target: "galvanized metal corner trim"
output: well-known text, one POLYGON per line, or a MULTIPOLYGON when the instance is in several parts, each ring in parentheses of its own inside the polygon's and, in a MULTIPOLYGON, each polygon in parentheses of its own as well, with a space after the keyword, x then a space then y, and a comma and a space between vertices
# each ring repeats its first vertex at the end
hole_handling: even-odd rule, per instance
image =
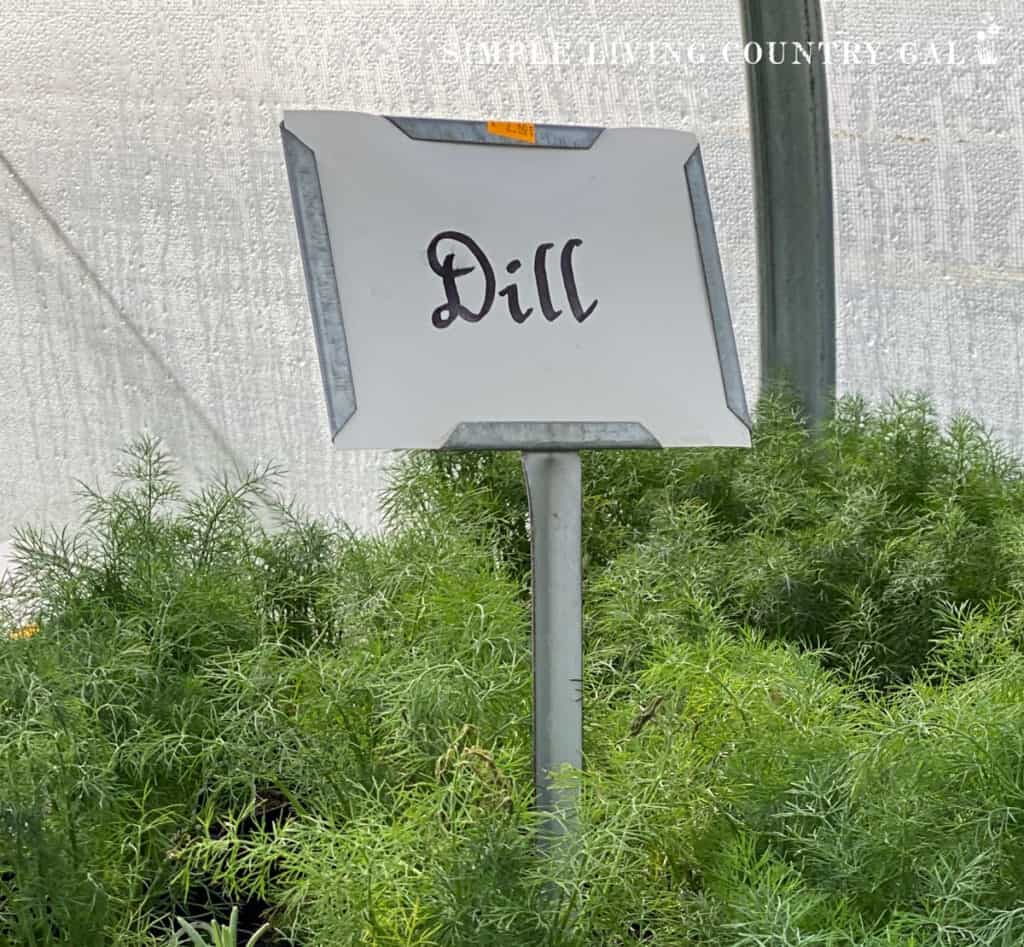
POLYGON ((329 232, 315 153, 281 122, 280 126, 308 295, 332 438, 334 440, 356 411, 357 406, 329 232))
POLYGON ((564 125, 534 125, 535 141, 531 142, 493 134, 488 130, 486 121, 390 116, 384 116, 410 138, 422 141, 480 144, 533 148, 542 147, 586 150, 591 147, 603 131, 603 127, 564 125))
POLYGON ((591 449, 656 449, 662 445, 643 424, 635 422, 462 422, 456 426, 444 444, 441 450, 485 450, 572 451, 591 449))
POLYGON ((727 297, 700 146, 699 144, 685 165, 685 170, 692 207, 719 362, 727 405, 732 412, 749 430, 751 426, 727 297))

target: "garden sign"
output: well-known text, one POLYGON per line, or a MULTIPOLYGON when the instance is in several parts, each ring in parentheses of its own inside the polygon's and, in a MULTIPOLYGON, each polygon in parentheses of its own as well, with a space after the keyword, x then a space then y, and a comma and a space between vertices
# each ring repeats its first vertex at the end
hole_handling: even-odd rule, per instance
POLYGON ((389 117, 349 112, 299 111, 284 113, 282 137, 333 442, 339 448, 521 449, 528 488, 533 556, 534 752, 537 806, 550 814, 549 833, 558 835, 571 825, 575 794, 572 784, 552 779, 558 766, 582 767, 581 504, 579 449, 749 445, 749 422, 698 142, 684 131, 389 117))

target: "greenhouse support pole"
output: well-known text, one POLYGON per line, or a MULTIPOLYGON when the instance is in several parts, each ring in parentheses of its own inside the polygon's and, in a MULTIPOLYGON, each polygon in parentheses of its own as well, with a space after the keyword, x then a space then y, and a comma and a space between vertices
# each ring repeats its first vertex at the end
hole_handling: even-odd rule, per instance
POLYGON ((553 855, 555 850, 570 853, 575 832, 575 816, 578 788, 575 781, 555 783, 551 774, 567 763, 578 772, 582 767, 582 568, 581 564, 582 510, 581 460, 578 451, 524 451, 522 456, 529 506, 532 571, 533 748, 536 809, 549 815, 542 825, 542 843, 553 855))
POLYGON ((811 424, 817 426, 828 417, 836 382, 836 323, 832 177, 830 138, 823 25, 820 0, 741 0, 752 132, 753 168, 757 217, 760 290, 761 382, 763 388, 779 381, 789 382, 802 400, 811 424))

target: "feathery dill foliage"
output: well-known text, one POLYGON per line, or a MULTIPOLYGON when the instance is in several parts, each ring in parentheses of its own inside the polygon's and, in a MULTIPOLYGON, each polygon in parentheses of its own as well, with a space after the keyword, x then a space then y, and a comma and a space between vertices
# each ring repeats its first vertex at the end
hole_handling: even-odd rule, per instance
POLYGON ((169 945, 180 918, 225 924, 237 905, 241 943, 269 920, 266 945, 627 947, 631 944, 760 947, 1007 947, 1024 942, 1024 585, 1023 493, 1018 462, 964 417, 942 430, 925 400, 904 397, 878 409, 844 398, 820 439, 810 439, 791 401, 782 393, 761 401, 752 451, 597 452, 585 456, 586 754, 579 847, 571 859, 550 864, 536 857, 530 804, 529 551, 520 460, 511 454, 410 455, 396 471, 386 501, 391 530, 368 538, 308 518, 278 499, 273 467, 223 478, 188 494, 155 440, 131 445, 113 491, 83 490, 84 516, 77 532, 19 534, 17 578, 0 592, 0 947, 169 945))
MULTIPOLYGON (((765 636, 828 651, 842 667, 872 673, 883 683, 906 680, 926 662, 948 609, 970 603, 1017 600, 1024 591, 1024 485, 1018 460, 967 416, 956 417, 944 432, 924 397, 902 397, 874 410, 855 397, 838 400, 835 416, 818 439, 810 436, 790 395, 779 391, 760 400, 752 450, 715 449, 644 452, 593 451, 584 455, 584 559, 599 626, 608 601, 615 630, 649 642, 662 618, 674 627, 695 596, 712 604, 723 618, 755 628, 765 636)), ((413 515, 485 524, 504 561, 526 582, 530 569, 525 490, 517 456, 497 453, 425 454, 414 455, 396 474, 386 509, 398 521, 413 515)))

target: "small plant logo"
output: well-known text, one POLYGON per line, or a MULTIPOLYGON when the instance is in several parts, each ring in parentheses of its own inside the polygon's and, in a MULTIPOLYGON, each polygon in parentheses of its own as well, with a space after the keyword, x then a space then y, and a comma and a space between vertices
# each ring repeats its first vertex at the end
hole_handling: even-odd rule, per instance
POLYGON ((977 32, 976 37, 978 42, 977 51, 977 57, 980 64, 990 66, 998 64, 999 56, 996 47, 996 41, 1002 29, 992 14, 985 14, 985 27, 977 32))

